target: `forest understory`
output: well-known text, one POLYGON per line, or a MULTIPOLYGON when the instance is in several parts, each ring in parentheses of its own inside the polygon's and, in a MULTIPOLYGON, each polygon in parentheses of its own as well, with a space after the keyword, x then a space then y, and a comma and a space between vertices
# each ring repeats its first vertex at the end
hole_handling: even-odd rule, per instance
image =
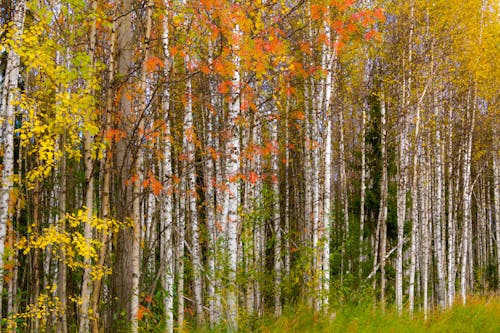
POLYGON ((374 332, 500 332, 500 102, 500 18, 498 0, 407 0, 0 0, 0 332, 252 332, 374 332))

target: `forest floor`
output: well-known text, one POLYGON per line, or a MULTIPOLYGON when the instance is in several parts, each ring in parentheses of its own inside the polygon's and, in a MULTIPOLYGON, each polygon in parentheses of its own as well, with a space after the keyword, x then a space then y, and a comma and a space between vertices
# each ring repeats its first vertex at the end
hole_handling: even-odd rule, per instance
MULTIPOLYGON (((288 308, 280 319, 269 318, 258 320, 246 320, 240 325, 241 332, 279 333, 284 332, 288 333, 297 332, 304 333, 325 332, 392 332, 396 333, 405 332, 422 332, 429 333, 433 332, 494 333, 500 333, 500 297, 484 297, 474 296, 469 298, 466 306, 456 305, 452 308, 445 311, 435 311, 429 315, 426 321, 422 312, 415 313, 412 319, 407 313, 399 316, 394 309, 387 309, 384 313, 370 304, 340 307, 329 315, 313 314, 308 308, 288 308)), ((224 327, 216 330, 201 330, 200 333, 217 332, 225 332, 224 327)))

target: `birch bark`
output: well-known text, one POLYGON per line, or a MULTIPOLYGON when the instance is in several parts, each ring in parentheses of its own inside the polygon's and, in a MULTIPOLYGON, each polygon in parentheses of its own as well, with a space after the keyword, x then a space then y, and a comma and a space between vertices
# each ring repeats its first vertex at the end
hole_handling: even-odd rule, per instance
MULTIPOLYGON (((14 103, 18 94, 17 90, 18 86, 20 69, 20 56, 13 50, 8 51, 6 64, 5 75, 2 90, 2 96, 0 114, 0 120, 3 132, 3 141, 4 143, 3 152, 2 175, 0 193, 0 268, 4 267, 4 248, 7 226, 8 221, 12 219, 12 213, 9 209, 10 196, 13 186, 14 158, 14 130, 15 116, 14 103)), ((13 16, 13 26, 14 30, 12 38, 16 43, 21 42, 21 37, 23 33, 26 6, 24 0, 19 0, 15 2, 13 16)), ((0 294, 2 296, 4 275, 2 268, 0 278, 0 294)), ((2 297, 0 295, 0 317, 2 309, 1 301, 2 297)))
POLYGON ((160 224, 161 228, 161 242, 160 257, 162 270, 161 273, 161 280, 164 293, 163 301, 165 326, 165 333, 174 333, 174 265, 173 218, 174 213, 173 192, 172 148, 169 116, 170 108, 170 88, 169 79, 171 66, 169 25, 170 15, 170 0, 163 0, 165 11, 162 22, 162 47, 164 55, 164 74, 167 79, 167 83, 163 92, 163 115, 164 131, 162 139, 163 150, 162 171, 162 181, 164 189, 161 196, 160 224))
POLYGON ((239 184, 238 180, 239 172, 240 147, 239 142, 239 131, 237 123, 237 119, 240 113, 240 75, 239 70, 240 62, 239 51, 240 27, 236 25, 233 32, 236 42, 234 46, 233 62, 236 68, 231 79, 232 86, 231 91, 231 99, 229 107, 228 118, 231 133, 226 145, 226 152, 228 155, 226 161, 226 174, 228 187, 227 200, 228 215, 227 216, 227 244, 228 264, 229 268, 228 277, 227 308, 229 329, 236 332, 238 328, 237 315, 237 292, 236 288, 237 252, 237 235, 239 220, 238 208, 239 200, 239 184))
MULTIPOLYGON (((84 157, 85 177, 87 184, 85 199, 86 218, 86 222, 84 225, 84 237, 87 242, 90 243, 92 236, 92 228, 91 223, 93 216, 94 175, 93 174, 93 163, 92 152, 93 138, 91 132, 86 132, 84 135, 84 157)), ((81 299, 79 325, 79 332, 89 332, 90 328, 89 308, 90 306, 92 290, 91 277, 91 258, 87 256, 84 259, 84 268, 81 292, 81 299)), ((96 43, 96 21, 95 16, 91 23, 90 40, 90 46, 89 53, 91 66, 94 66, 95 51, 96 43)), ((97 2, 93 0, 90 7, 93 14, 96 15, 97 2)))
POLYGON ((462 198, 463 212, 462 239, 462 254, 461 263, 460 286, 461 297, 464 305, 466 303, 467 289, 467 270, 469 250, 470 234, 469 230, 471 222, 471 198, 472 194, 471 173, 472 137, 473 137, 472 132, 474 127, 475 113, 474 106, 472 109, 468 110, 466 118, 467 130, 465 139, 466 144, 464 152, 463 167, 462 173, 463 181, 463 194, 462 198))
POLYGON ((385 298, 386 280, 385 276, 386 254, 387 227, 386 223, 387 219, 387 206, 388 184, 388 179, 387 170, 388 166, 387 153, 387 146, 386 109, 384 95, 382 92, 380 98, 381 122, 381 148, 382 168, 381 191, 380 207, 378 219, 378 223, 380 226, 380 258, 381 280, 381 294, 380 299, 383 310, 385 308, 385 298))

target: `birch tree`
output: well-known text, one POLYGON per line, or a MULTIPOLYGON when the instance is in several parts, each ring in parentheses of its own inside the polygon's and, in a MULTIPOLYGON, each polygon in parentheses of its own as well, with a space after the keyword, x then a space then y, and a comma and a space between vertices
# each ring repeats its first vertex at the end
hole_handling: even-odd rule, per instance
MULTIPOLYGON (((4 259, 6 230, 8 221, 12 219, 12 212, 9 206, 11 198, 11 193, 13 189, 14 161, 14 140, 15 104, 18 94, 18 88, 20 69, 20 57, 12 47, 8 52, 6 63, 5 74, 2 88, 0 112, 3 142, 3 152, 2 175, 0 195, 0 267, 4 268, 4 259)), ((10 42, 13 44, 23 43, 21 37, 23 33, 25 16, 26 5, 24 0, 20 0, 14 2, 14 8, 12 24, 12 38, 10 42)), ((2 270, 0 289, 0 294, 3 294, 3 284, 4 278, 2 270)), ((2 308, 0 304, 0 317, 2 308)))

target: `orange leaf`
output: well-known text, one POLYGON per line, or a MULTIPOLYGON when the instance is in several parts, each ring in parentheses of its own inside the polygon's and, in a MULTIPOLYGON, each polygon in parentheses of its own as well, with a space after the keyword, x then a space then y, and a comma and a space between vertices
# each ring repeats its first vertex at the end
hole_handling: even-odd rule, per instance
POLYGON ((164 63, 163 62, 160 58, 154 56, 150 56, 145 62, 146 71, 151 72, 157 69, 158 68, 162 68, 164 67, 164 63))
POLYGON ((385 21, 385 15, 382 8, 375 8, 373 11, 373 16, 383 22, 385 21))
POLYGON ((156 179, 153 179, 155 180, 151 182, 151 187, 155 195, 159 195, 163 187, 162 183, 156 179))
POLYGON ((293 112, 291 116, 292 116, 292 118, 297 120, 301 120, 305 119, 305 115, 303 111, 297 111, 293 112))
POLYGON ((326 11, 326 7, 324 5, 316 4, 311 4, 310 10, 311 14, 311 18, 314 20, 320 19, 325 11, 326 11))
POLYGON ((249 174, 248 178, 250 182, 250 183, 254 184, 258 181, 259 177, 259 175, 253 171, 252 170, 249 174))
POLYGON ((136 315, 138 320, 142 320, 144 316, 145 310, 146 310, 144 306, 140 305, 136 315))

